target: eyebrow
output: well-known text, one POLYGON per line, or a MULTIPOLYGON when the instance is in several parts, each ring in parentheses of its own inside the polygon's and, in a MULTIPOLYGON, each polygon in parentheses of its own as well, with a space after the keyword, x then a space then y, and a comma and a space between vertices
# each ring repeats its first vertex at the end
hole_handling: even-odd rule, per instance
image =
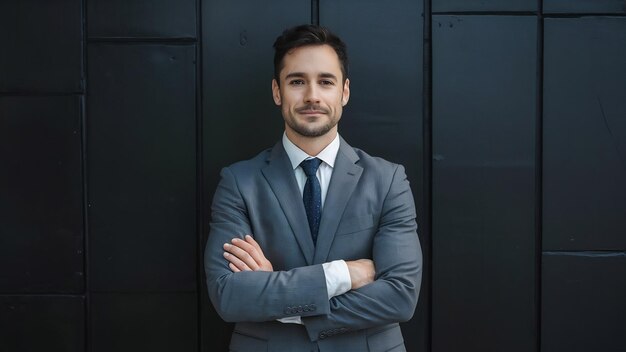
POLYGON ((330 78, 336 80, 337 80, 337 78, 334 74, 330 73, 321 73, 319 76, 322 78, 330 78))
MULTIPOLYGON (((306 77, 306 74, 302 72, 294 72, 287 74, 285 77, 285 79, 294 78, 302 78, 306 77)), ((337 78, 334 74, 325 72, 321 73, 319 75, 320 78, 330 78, 336 80, 337 80, 337 78)))

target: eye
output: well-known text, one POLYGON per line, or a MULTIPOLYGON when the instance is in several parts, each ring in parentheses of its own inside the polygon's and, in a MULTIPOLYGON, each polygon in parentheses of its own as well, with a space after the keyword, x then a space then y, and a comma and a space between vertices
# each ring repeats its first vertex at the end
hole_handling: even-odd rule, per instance
POLYGON ((320 83, 322 85, 334 85, 334 82, 330 80, 321 80, 320 83))
POLYGON ((304 80, 300 79, 296 79, 289 81, 289 84, 292 85, 302 85, 304 84, 304 80))

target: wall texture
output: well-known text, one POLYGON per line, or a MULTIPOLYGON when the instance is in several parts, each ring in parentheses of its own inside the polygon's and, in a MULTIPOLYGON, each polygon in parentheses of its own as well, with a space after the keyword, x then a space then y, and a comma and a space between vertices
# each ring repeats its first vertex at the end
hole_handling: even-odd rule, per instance
POLYGON ((250 0, 9 0, 0 2, 0 351, 226 351, 232 325, 223 323, 211 307, 204 285, 202 254, 208 230, 210 203, 222 167, 272 146, 282 133, 282 119, 271 98, 273 40, 286 26, 314 22, 330 27, 349 44, 352 97, 340 124, 340 132, 352 145, 406 166, 416 201, 425 266, 423 287, 415 317, 402 325, 408 351, 626 351, 626 83, 626 3, 622 0, 424 0, 277 0, 266 2, 250 0))

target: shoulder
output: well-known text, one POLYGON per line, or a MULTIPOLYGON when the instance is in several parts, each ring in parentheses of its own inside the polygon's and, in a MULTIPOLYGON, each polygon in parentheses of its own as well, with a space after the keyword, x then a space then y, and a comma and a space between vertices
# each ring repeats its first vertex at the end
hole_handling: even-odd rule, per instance
POLYGON ((361 149, 348 146, 358 159, 355 164, 364 169, 364 171, 371 174, 386 175, 393 176, 399 169, 404 174, 404 169, 402 165, 389 161, 381 157, 373 156, 369 154, 361 149))
POLYGON ((263 166, 267 165, 267 161, 271 153, 272 148, 267 148, 269 149, 264 150, 255 156, 249 159, 236 162, 230 165, 225 167, 224 170, 227 170, 232 173, 238 175, 245 174, 249 174, 255 170, 260 170, 263 166))

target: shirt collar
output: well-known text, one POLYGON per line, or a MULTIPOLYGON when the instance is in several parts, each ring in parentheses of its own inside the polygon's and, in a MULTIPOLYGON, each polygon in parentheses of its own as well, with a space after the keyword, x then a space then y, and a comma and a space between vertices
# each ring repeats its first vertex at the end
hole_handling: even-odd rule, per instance
POLYGON ((331 143, 324 148, 317 156, 310 156, 289 140, 285 133, 283 134, 282 143, 294 170, 299 166, 301 162, 309 158, 317 157, 330 166, 330 167, 334 167, 335 160, 339 149, 340 143, 339 135, 338 133, 331 143))

